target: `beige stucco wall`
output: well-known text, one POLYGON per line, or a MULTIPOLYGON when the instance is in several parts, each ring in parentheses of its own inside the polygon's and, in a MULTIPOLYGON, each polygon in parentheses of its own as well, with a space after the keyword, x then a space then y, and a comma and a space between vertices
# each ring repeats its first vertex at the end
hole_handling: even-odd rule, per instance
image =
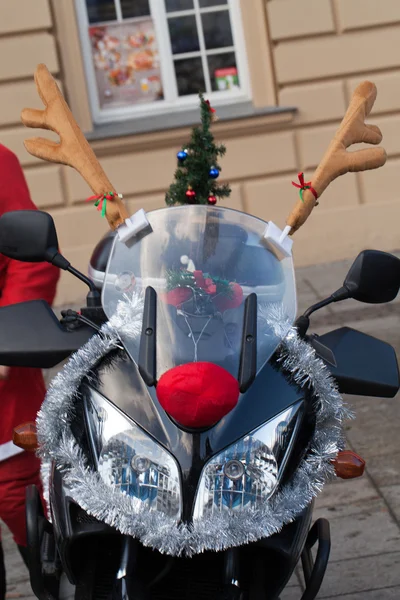
MULTIPOLYGON (((249 49, 249 58, 260 68, 272 69, 273 90, 269 92, 271 98, 276 97, 280 105, 298 106, 299 114, 292 123, 260 116, 237 123, 218 123, 215 127, 215 136, 227 145, 227 156, 222 160, 223 177, 232 184, 233 192, 229 205, 283 225, 297 193, 290 183, 299 170, 305 170, 307 178, 311 175, 344 113, 351 92, 359 81, 368 77, 378 85, 378 97, 372 121, 381 127, 389 157, 385 167, 375 172, 348 175, 335 182, 325 194, 306 226, 296 234, 295 255, 297 264, 309 264, 355 256, 364 247, 374 247, 390 250, 400 248, 400 204, 398 179, 400 172, 400 2, 389 0, 270 0, 264 5, 267 22, 265 47, 269 54, 265 56, 254 50, 263 46, 259 39, 249 49)), ((19 123, 20 110, 25 106, 41 107, 31 79, 37 62, 45 62, 77 105, 79 98, 63 76, 63 51, 68 35, 56 34, 47 0, 13 0, 0 2, 0 142, 12 149, 20 157, 35 203, 54 215, 63 251, 76 267, 85 270, 90 252, 107 227, 92 207, 83 203, 90 190, 70 168, 43 163, 27 154, 22 141, 29 133, 19 123)), ((190 134, 189 129, 96 142, 94 146, 109 177, 126 198, 131 212, 140 207, 152 209, 163 205, 164 192, 173 179, 176 151, 190 134)), ((84 295, 84 289, 69 276, 63 276, 57 302, 68 302, 84 295)), ((242 0, 247 10, 258 0, 242 0)))

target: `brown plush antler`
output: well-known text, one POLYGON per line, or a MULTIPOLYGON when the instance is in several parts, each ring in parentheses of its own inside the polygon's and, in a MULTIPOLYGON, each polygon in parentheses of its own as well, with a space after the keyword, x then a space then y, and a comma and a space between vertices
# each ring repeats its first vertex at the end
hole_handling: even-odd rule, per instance
MULTIPOLYGON (((337 177, 346 173, 373 169, 383 166, 386 161, 386 151, 382 148, 370 148, 348 153, 346 149, 354 143, 363 143, 380 144, 383 135, 377 126, 364 124, 365 119, 369 114, 374 104, 377 93, 376 87, 373 83, 365 81, 356 88, 347 112, 324 157, 315 172, 310 184, 319 198, 330 183, 337 177)), ((303 202, 300 198, 286 221, 291 230, 292 235, 308 218, 317 201, 310 188, 303 191, 303 202)))
POLYGON ((80 173, 96 195, 102 195, 110 192, 114 193, 113 199, 107 202, 106 214, 110 227, 114 229, 124 222, 129 216, 124 205, 103 170, 90 146, 76 122, 54 79, 44 64, 40 64, 37 68, 35 75, 35 81, 39 95, 45 106, 45 110, 24 109, 21 116, 22 121, 27 127, 47 129, 56 132, 60 137, 60 142, 55 142, 42 138, 32 138, 25 141, 25 147, 30 154, 45 160, 72 166, 80 173))

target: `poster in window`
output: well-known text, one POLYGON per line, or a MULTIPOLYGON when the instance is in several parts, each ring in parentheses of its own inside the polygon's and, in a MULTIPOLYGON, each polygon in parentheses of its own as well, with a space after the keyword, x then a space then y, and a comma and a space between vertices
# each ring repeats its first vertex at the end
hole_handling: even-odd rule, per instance
POLYGON ((215 76, 216 85, 218 90, 224 90, 239 89, 239 85, 238 72, 236 67, 226 68, 216 69, 214 74, 215 76))
POLYGON ((151 18, 135 22, 89 27, 89 32, 95 69, 100 107, 103 109, 129 106, 148 103, 163 99, 163 93, 158 49, 153 24, 151 18))

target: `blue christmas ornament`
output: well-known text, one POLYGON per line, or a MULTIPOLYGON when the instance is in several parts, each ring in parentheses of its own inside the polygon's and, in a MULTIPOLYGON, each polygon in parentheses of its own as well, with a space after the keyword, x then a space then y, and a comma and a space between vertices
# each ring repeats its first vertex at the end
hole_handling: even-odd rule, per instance
POLYGON ((212 167, 209 172, 209 177, 215 179, 217 179, 219 176, 219 170, 217 168, 213 167, 212 167))
POLYGON ((182 150, 177 153, 177 156, 178 160, 183 162, 187 157, 188 155, 186 151, 182 150))

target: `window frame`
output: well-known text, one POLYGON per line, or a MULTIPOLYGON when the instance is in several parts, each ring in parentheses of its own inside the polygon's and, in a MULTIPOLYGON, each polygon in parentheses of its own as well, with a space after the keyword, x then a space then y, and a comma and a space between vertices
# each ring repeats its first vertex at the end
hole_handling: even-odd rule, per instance
MULTIPOLYGON (((92 58, 92 49, 88 32, 89 23, 85 0, 74 0, 82 59, 87 83, 87 89, 92 121, 94 125, 102 125, 129 120, 142 117, 148 117, 193 109, 198 106, 198 99, 196 94, 179 97, 176 82, 174 68, 174 60, 177 56, 190 58, 193 54, 201 57, 206 85, 206 95, 215 106, 227 105, 251 101, 251 88, 245 38, 242 23, 241 0, 227 0, 227 8, 212 7, 204 8, 199 12, 199 0, 194 0, 196 22, 199 31, 199 20, 202 13, 229 10, 233 42, 233 46, 227 47, 231 51, 235 52, 237 66, 240 78, 240 90, 227 91, 209 91, 209 81, 207 56, 211 54, 221 54, 225 52, 224 48, 220 48, 206 52, 203 36, 199 35, 200 51, 178 55, 172 55, 167 23, 167 18, 175 15, 184 16, 188 14, 193 15, 193 10, 166 13, 164 0, 149 0, 151 16, 142 18, 153 20, 160 55, 167 56, 166 60, 160 60, 160 70, 166 99, 152 103, 140 104, 128 107, 100 108, 95 71, 92 58)), ((114 24, 118 22, 128 23, 140 21, 140 16, 139 18, 105 22, 98 25, 114 24)), ((121 17, 120 0, 115 0, 117 17, 121 17)))

